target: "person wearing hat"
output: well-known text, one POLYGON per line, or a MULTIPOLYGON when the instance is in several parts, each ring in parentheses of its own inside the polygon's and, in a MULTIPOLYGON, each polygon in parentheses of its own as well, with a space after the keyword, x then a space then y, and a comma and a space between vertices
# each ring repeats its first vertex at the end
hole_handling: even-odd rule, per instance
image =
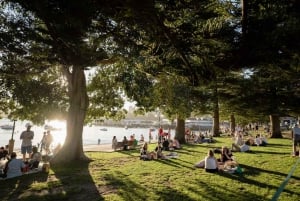
POLYGON ((21 133, 20 138, 22 141, 21 148, 21 152, 23 155, 23 161, 27 160, 26 159, 26 153, 28 153, 29 157, 27 158, 31 158, 32 148, 32 140, 34 136, 34 132, 30 130, 31 128, 31 124, 27 123, 29 124, 26 124, 27 129, 21 133))

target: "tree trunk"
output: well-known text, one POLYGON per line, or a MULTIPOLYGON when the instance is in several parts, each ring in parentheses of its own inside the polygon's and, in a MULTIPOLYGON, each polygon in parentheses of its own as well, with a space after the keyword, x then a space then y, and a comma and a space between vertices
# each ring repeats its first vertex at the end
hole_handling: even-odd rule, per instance
POLYGON ((271 130, 271 134, 270 137, 273 138, 282 138, 282 136, 280 126, 280 118, 278 114, 272 114, 274 115, 270 115, 271 130))
POLYGON ((214 137, 218 137, 220 136, 219 121, 219 110, 215 110, 214 112, 213 119, 213 124, 212 133, 214 137))
POLYGON ((71 162, 73 161, 88 160, 83 151, 83 146, 82 137, 84 122, 85 117, 88 106, 88 98, 86 88, 86 81, 84 71, 81 67, 73 67, 73 72, 67 72, 65 71, 67 78, 69 86, 68 85, 69 93, 69 101, 70 105, 68 113, 67 124, 67 133, 65 141, 61 149, 55 157, 51 161, 52 164, 59 164, 71 162))
POLYGON ((219 107, 218 96, 218 92, 217 87, 215 87, 214 96, 215 94, 214 99, 214 109, 213 120, 212 135, 215 137, 219 137, 220 135, 220 130, 219 126, 220 128, 219 121, 219 107))
POLYGON ((177 118, 177 123, 175 133, 175 138, 182 144, 186 143, 185 140, 185 120, 181 119, 182 118, 177 118))
POLYGON ((235 118, 234 114, 231 114, 230 119, 230 131, 232 135, 235 131, 236 124, 235 119, 235 118))

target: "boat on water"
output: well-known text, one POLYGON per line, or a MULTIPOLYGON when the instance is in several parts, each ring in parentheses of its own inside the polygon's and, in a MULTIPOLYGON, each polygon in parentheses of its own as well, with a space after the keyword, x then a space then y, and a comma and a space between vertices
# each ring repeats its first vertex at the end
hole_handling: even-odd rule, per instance
POLYGON ((46 130, 54 131, 57 130, 61 130, 61 128, 57 128, 53 126, 49 125, 45 125, 44 128, 46 130))
POLYGON ((100 128, 101 131, 107 131, 107 128, 100 128))
POLYGON ((6 130, 12 130, 13 129, 13 125, 9 125, 8 124, 4 125, 1 125, 0 128, 6 130))

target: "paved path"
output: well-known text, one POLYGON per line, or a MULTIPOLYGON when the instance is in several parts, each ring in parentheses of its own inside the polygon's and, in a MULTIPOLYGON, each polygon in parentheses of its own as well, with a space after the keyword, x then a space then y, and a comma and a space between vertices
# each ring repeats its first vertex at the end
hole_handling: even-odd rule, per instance
POLYGON ((83 150, 88 152, 95 151, 109 152, 113 152, 114 150, 112 149, 112 145, 110 144, 102 144, 98 145, 85 145, 83 146, 83 150))

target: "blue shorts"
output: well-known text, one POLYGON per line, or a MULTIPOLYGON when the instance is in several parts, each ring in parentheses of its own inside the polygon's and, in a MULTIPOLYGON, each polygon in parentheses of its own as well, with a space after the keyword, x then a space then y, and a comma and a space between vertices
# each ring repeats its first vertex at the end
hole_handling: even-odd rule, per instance
POLYGON ((294 143, 294 146, 298 146, 296 145, 300 144, 300 135, 299 134, 295 134, 293 139, 294 143))
POLYGON ((32 153, 32 146, 22 146, 21 149, 21 153, 24 154, 28 153, 28 154, 32 153))

